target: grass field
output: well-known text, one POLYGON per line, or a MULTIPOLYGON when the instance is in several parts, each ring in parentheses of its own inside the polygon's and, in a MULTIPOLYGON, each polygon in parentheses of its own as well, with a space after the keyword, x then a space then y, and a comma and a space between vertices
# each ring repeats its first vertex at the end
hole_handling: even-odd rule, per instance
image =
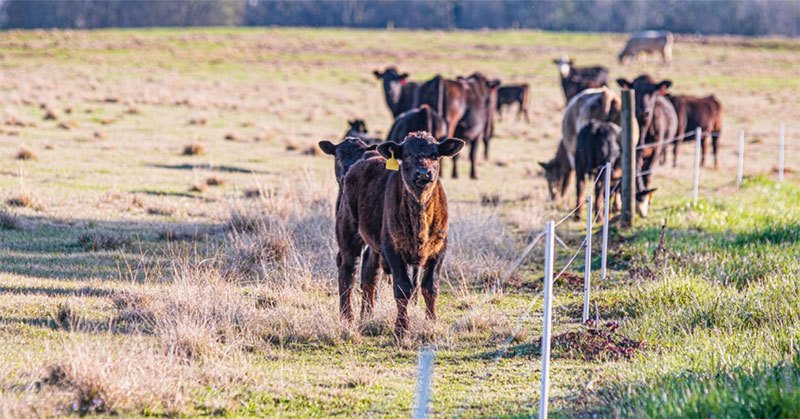
MULTIPOLYGON (((673 65, 662 67, 655 58, 622 67, 615 62, 622 35, 527 32, 426 32, 287 29, 154 30, 79 32, 0 32, 0 307, 0 416, 27 417, 87 414, 281 416, 409 416, 412 407, 418 349, 424 344, 436 344, 432 409, 435 416, 535 416, 539 399, 542 251, 539 246, 495 295, 487 291, 549 219, 559 219, 576 204, 573 190, 562 202, 549 202, 539 165, 553 155, 559 140, 563 99, 552 59, 567 53, 579 64, 609 65, 613 79, 647 73, 672 80, 674 93, 715 94, 725 107, 720 170, 702 169, 700 205, 689 207, 693 145, 684 146, 679 167, 657 167, 652 215, 625 232, 613 225, 609 281, 595 280, 593 317, 619 324, 615 336, 645 343, 626 357, 580 340, 554 344, 551 377, 551 413, 560 416, 686 417, 790 417, 800 415, 800 282, 800 195, 797 93, 800 83, 800 42, 780 39, 678 38, 673 65), (349 118, 362 117, 372 131, 384 136, 392 120, 372 71, 394 64, 418 81, 439 73, 452 77, 478 70, 507 82, 528 82, 532 85, 531 124, 514 121, 510 112, 498 123, 489 161, 480 161, 478 181, 443 179, 451 207, 451 243, 443 274, 438 323, 428 324, 419 305, 412 309, 411 339, 400 347, 393 342, 394 307, 388 282, 381 285, 375 316, 354 325, 341 323, 337 309, 333 215, 336 190, 332 160, 314 148, 319 139, 340 140, 349 118), (787 124, 786 181, 776 183, 778 124, 787 124), (746 130, 745 184, 735 187, 737 134, 746 130), (507 353, 498 352, 521 321, 507 353), (666 218, 665 247, 656 252, 666 218)), ((555 333, 587 332, 581 324, 582 256, 555 285, 555 333)), ((570 221, 557 228, 569 249, 558 249, 558 270, 581 244, 583 223, 570 221)), ((599 273, 598 245, 593 270, 599 273)))

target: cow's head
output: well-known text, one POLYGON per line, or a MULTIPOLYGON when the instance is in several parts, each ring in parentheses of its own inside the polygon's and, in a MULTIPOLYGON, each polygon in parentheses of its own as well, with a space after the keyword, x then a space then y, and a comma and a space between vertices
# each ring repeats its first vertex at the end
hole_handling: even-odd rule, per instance
POLYGON ((386 68, 383 72, 376 70, 372 72, 376 78, 383 81, 383 86, 385 94, 394 102, 398 102, 402 91, 402 86, 406 84, 409 74, 407 73, 399 73, 395 67, 391 66, 386 68))
POLYGON ((652 195, 657 189, 658 188, 646 189, 636 192, 636 211, 641 217, 646 218, 648 215, 650 203, 652 199, 652 195))
POLYGON ((375 150, 376 145, 369 146, 357 138, 348 136, 345 140, 338 144, 334 144, 329 141, 320 141, 318 144, 321 150, 325 153, 335 157, 335 173, 337 181, 341 187, 345 176, 351 167, 363 158, 366 153, 371 150, 375 150))
POLYGON ((625 79, 618 79, 617 82, 620 87, 635 90, 635 112, 640 131, 640 135, 642 139, 653 118, 655 104, 658 96, 664 96, 672 83, 670 80, 664 80, 656 83, 650 75, 641 75, 632 82, 625 79))
POLYGON ((544 175, 547 181, 549 195, 551 200, 555 200, 559 197, 564 195, 568 187, 569 181, 570 170, 568 165, 560 164, 557 157, 547 162, 539 162, 539 164, 544 170, 544 175))
POLYGON ((463 140, 452 138, 439 142, 429 133, 422 131, 416 131, 407 135, 400 144, 389 141, 380 144, 376 151, 387 160, 393 156, 401 161, 400 172, 405 189, 413 195, 418 202, 425 202, 431 195, 434 185, 438 183, 441 161, 442 157, 451 157, 457 154, 465 144, 463 140))
POLYGON ((348 120, 349 129, 348 134, 353 134, 357 133, 364 134, 368 133, 364 120, 360 119, 353 120, 348 120))
POLYGON ((562 78, 566 78, 569 76, 570 70, 573 64, 573 60, 569 59, 566 55, 563 55, 558 59, 553 60, 553 63, 557 65, 562 78))

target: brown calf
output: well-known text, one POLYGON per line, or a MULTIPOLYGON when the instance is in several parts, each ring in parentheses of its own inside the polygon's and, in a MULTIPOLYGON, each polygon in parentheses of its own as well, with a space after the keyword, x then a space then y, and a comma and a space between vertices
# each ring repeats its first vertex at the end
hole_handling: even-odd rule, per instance
POLYGON ((427 317, 435 320, 435 303, 439 287, 437 275, 445 254, 448 232, 448 212, 445 192, 439 180, 440 162, 443 157, 450 157, 458 153, 465 143, 461 140, 451 139, 439 142, 428 133, 415 132, 408 135, 402 143, 386 142, 377 147, 381 157, 370 158, 356 163, 345 177, 343 200, 336 222, 336 233, 341 259, 339 266, 340 315, 349 320, 353 318, 351 303, 355 265, 365 243, 373 254, 362 263, 361 288, 363 294, 361 312, 362 318, 372 310, 380 259, 392 274, 394 295, 398 311, 395 326, 395 336, 401 341, 408 328, 407 305, 417 285, 417 277, 409 274, 409 268, 424 271, 421 282, 422 293, 425 300, 427 317), (399 171, 386 170, 386 160, 392 156, 402 161, 399 171))
MULTIPOLYGON (((718 168, 718 145, 722 128, 722 105, 713 95, 701 98, 684 95, 666 95, 674 107, 678 118, 678 124, 677 135, 684 139, 675 141, 673 148, 673 167, 677 164, 678 147, 681 142, 695 140, 694 136, 683 137, 686 133, 690 133, 699 127, 702 131, 702 152, 701 165, 705 165, 705 160, 709 138, 711 138, 714 160, 714 169, 718 168)), ((666 161, 666 151, 662 154, 661 163, 666 161)))

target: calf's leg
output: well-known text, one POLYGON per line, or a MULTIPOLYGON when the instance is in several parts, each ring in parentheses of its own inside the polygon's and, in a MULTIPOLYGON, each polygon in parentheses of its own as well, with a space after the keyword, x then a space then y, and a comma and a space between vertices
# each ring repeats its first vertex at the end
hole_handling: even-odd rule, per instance
POLYGON ((431 320, 436 321, 435 305, 439 290, 438 278, 437 277, 440 264, 441 255, 437 255, 437 256, 429 258, 425 266, 421 287, 426 306, 426 317, 431 320))
POLYGON ((407 308, 409 300, 414 290, 414 286, 409 275, 408 266, 396 252, 390 242, 383 245, 382 253, 384 258, 391 268, 393 281, 393 292, 398 312, 395 324, 395 337, 398 342, 403 340, 408 330, 408 323, 407 308))
POLYGON ((362 300, 360 316, 362 320, 371 313, 374 306, 376 290, 376 285, 380 274, 379 267, 380 255, 373 249, 367 248, 363 255, 361 269, 361 282, 362 300))

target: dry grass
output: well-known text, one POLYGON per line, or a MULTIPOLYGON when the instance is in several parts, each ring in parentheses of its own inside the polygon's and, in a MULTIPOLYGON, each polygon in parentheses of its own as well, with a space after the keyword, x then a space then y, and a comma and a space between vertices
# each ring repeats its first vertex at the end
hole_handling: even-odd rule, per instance
POLYGON ((188 156, 194 156, 201 155, 205 154, 205 148, 202 144, 198 143, 193 143, 186 145, 183 149, 182 154, 188 156))
POLYGON ((10 197, 6 201, 7 205, 14 207, 19 207, 30 208, 36 210, 42 210, 43 206, 37 197, 29 193, 19 193, 10 197))
POLYGON ((0 229, 5 230, 17 230, 22 227, 22 223, 18 217, 12 213, 4 209, 0 209, 0 229))
POLYGON ((225 184, 225 182, 224 178, 217 176, 209 176, 205 181, 206 185, 211 186, 221 186, 225 184))
POLYGON ((207 184, 203 183, 195 183, 190 186, 189 190, 190 192, 201 193, 205 192, 207 189, 207 184))
POLYGON ((16 155, 16 159, 21 160, 37 160, 38 156, 30 149, 26 147, 22 147, 17 151, 16 155))
POLYGON ((92 231, 81 234, 78 239, 78 244, 83 250, 96 252, 99 251, 120 250, 131 245, 131 239, 120 235, 97 231, 92 231))
MULTIPOLYGON (((169 206, 159 205, 161 206, 151 206, 147 208, 147 213, 150 215, 163 216, 167 217, 172 216, 177 212, 176 208, 169 206)), ((135 203, 136 198, 134 198, 135 203)))

